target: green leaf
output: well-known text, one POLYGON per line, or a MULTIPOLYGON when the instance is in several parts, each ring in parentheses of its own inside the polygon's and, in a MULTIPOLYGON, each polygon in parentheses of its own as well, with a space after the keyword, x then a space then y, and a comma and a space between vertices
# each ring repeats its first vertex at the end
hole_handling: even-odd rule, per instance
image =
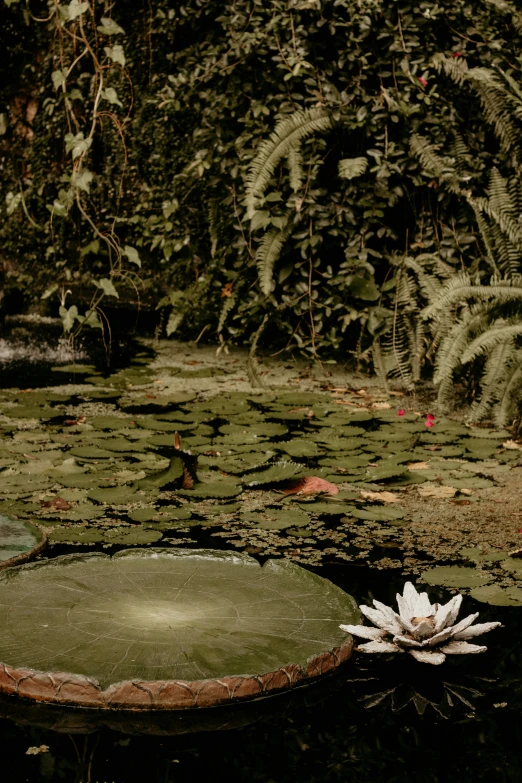
POLYGON ((103 34, 107 35, 111 35, 124 34, 124 30, 111 18, 107 17, 102 17, 101 21, 101 25, 97 27, 98 31, 103 34))
POLYGON ((73 305, 68 309, 62 305, 59 310, 59 314, 62 321, 63 326, 65 333, 70 332, 73 327, 74 323, 78 318, 78 310, 76 306, 77 305, 73 305))
POLYGON ((117 63, 124 67, 126 63, 124 51, 122 45, 117 44, 112 47, 105 47, 104 50, 106 54, 112 61, 117 63))
POLYGON ((97 328, 102 329, 102 324, 99 317, 97 312, 90 309, 86 311, 85 316, 82 322, 84 326, 88 326, 92 328, 97 328))
POLYGON ((119 99, 116 91, 113 87, 109 87, 102 91, 101 95, 103 99, 107 100, 109 103, 119 105, 117 106, 123 107, 123 105, 119 99))
POLYGON ((106 278, 103 278, 98 281, 94 281, 96 286, 102 289, 105 294, 109 296, 113 296, 119 299, 119 295, 114 285, 111 280, 106 278))
POLYGON ((355 275, 350 278, 346 278, 349 283, 349 288, 351 293, 356 297, 365 301, 373 301, 379 298, 380 294, 379 290, 373 280, 368 279, 355 275))
POLYGON ((368 162, 367 158, 363 157, 357 157, 355 158, 348 158, 340 160, 338 166, 339 177, 350 180, 364 174, 367 168, 368 162))
POLYGON ((59 287, 59 285, 55 283, 46 289, 40 298, 42 299, 46 299, 50 297, 53 293, 57 291, 59 287))
POLYGON ((68 71, 66 68, 54 71, 51 76, 53 84, 55 90, 59 89, 60 86, 65 83, 67 77, 68 71))
POLYGON ((79 189, 88 193, 90 192, 90 185, 94 177, 93 173, 86 169, 73 175, 73 184, 79 189))
POLYGON ((71 133, 66 134, 64 138, 66 145, 66 152, 71 152, 73 161, 89 149, 92 143, 92 138, 85 139, 83 132, 79 132, 78 134, 74 135, 71 133))
POLYGON ((130 263, 136 264, 137 266, 141 268, 141 260, 137 250, 133 247, 126 244, 122 253, 123 256, 127 257, 130 263))
POLYGON ((82 258, 90 253, 97 254, 99 251, 100 244, 98 239, 91 242, 80 250, 80 257, 82 258))
POLYGON ((89 6, 89 2, 79 2, 79 0, 71 0, 71 1, 68 7, 68 13, 69 21, 73 20, 88 10, 89 6))

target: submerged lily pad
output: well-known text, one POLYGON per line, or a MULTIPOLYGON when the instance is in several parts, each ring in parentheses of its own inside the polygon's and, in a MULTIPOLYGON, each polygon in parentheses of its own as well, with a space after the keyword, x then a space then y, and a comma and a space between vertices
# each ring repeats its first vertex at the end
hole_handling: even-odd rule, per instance
POLYGON ((36 554, 45 546, 46 538, 40 529, 26 521, 0 514, 0 567, 4 567, 7 565, 27 559, 36 554))
POLYGON ((303 511, 288 509, 266 509, 261 513, 243 514, 242 519, 259 528, 272 530, 281 530, 292 526, 301 527, 308 525, 310 521, 309 515, 303 511))
POLYGON ((285 560, 270 560, 262 566, 254 559, 234 553, 199 550, 158 550, 125 551, 111 558, 98 554, 59 557, 30 568, 22 566, 0 577, 0 604, 7 609, 16 604, 16 624, 10 621, 11 612, 5 610, 0 617, 0 691, 31 699, 107 709, 170 709, 208 706, 243 698, 255 698, 302 684, 334 669, 351 655, 353 639, 338 627, 341 622, 357 622, 360 616, 355 600, 328 581, 285 560))
POLYGON ((431 585, 445 586, 459 588, 473 588, 481 586, 491 581, 491 576, 475 568, 460 566, 439 566, 427 570, 422 573, 423 579, 431 585))

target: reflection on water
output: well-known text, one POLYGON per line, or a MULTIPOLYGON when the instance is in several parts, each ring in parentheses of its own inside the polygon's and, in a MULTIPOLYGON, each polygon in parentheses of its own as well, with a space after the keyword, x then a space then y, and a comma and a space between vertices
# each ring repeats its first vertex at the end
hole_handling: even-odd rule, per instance
MULTIPOLYGON (((251 783, 344 783, 348 781, 434 782, 461 781, 514 782, 522 779, 522 753, 519 733, 522 705, 522 681, 520 673, 521 626, 518 609, 480 606, 481 621, 500 620, 505 625, 487 639, 488 652, 482 655, 455 657, 439 667, 424 665, 405 655, 386 659, 360 655, 349 661, 339 676, 325 683, 323 689, 306 689, 289 699, 260 702, 245 709, 185 716, 132 714, 125 723, 120 712, 100 725, 95 714, 70 710, 66 720, 64 712, 35 704, 24 713, 19 702, 10 699, 0 705, 1 715, 11 714, 0 721, 0 731, 9 755, 4 757, 2 783, 41 781, 183 783, 205 780, 251 783)), ((374 597, 390 604, 404 579, 364 568, 338 566, 318 571, 365 603, 374 597)), ((433 600, 449 600, 448 592, 430 590, 433 600)), ((478 606, 466 597, 462 611, 473 611, 478 606)))

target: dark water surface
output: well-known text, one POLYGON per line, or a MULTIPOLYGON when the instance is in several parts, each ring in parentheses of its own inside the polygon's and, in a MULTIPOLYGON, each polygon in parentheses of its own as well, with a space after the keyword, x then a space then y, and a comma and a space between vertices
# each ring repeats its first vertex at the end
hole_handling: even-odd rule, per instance
MULTIPOLYGON (((418 663, 407 654, 383 658, 355 654, 338 675, 287 697, 272 697, 256 704, 225 710, 208 710, 183 716, 133 714, 126 723, 122 712, 97 724, 97 714, 25 704, 14 698, 0 700, 0 735, 2 743, 2 783, 51 781, 181 783, 203 780, 273 783, 307 783, 356 781, 517 781, 522 780, 520 648, 522 637, 518 608, 487 607, 465 598, 461 616, 480 610, 480 621, 499 619, 505 625, 485 638, 489 652, 475 656, 455 657, 439 667, 418 663), (27 755, 28 748, 49 747, 47 752, 27 755)), ((347 565, 315 569, 366 604, 373 596, 391 605, 404 580, 400 575, 347 565)), ((451 594, 431 588, 429 597, 446 601, 451 594)))

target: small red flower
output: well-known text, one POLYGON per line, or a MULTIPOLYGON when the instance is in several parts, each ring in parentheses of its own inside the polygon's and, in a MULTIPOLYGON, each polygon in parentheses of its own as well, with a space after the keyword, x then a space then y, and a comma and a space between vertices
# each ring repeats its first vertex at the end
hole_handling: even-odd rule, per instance
POLYGON ((405 415, 405 410, 403 409, 399 409, 397 412, 397 416, 399 416, 401 417, 405 415))
POLYGON ((435 424, 434 420, 430 419, 427 419, 425 422, 425 426, 429 428, 433 427, 435 424))
POLYGON ((453 58, 457 58, 461 56, 461 52, 459 51, 452 53, 451 56, 453 58))
POLYGON ((427 80, 423 77, 418 77, 418 79, 421 84, 424 88, 426 88, 428 84, 427 80))
POLYGON ((429 413, 427 414, 426 415, 426 419, 429 420, 433 421, 435 420, 435 416, 433 414, 429 413))

